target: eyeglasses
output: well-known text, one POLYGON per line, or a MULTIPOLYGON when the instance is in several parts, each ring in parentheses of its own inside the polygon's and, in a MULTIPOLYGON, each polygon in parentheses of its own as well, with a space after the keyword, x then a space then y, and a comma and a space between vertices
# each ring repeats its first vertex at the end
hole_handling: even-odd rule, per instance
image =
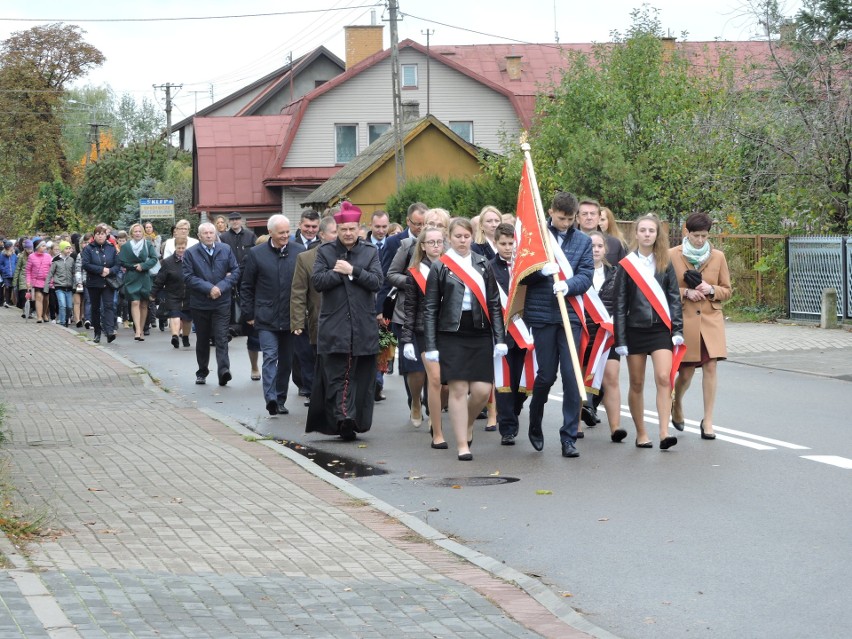
POLYGON ((423 244, 430 247, 434 247, 443 246, 444 242, 443 240, 428 240, 423 242, 423 244))

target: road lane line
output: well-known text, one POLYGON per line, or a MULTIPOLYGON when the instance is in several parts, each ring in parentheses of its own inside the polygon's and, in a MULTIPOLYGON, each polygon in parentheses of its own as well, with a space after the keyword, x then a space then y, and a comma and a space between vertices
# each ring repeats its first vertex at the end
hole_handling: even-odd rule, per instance
POLYGON ((835 466, 840 468, 852 470, 852 459, 837 456, 823 455, 804 455, 806 456, 801 456, 801 458, 835 466))

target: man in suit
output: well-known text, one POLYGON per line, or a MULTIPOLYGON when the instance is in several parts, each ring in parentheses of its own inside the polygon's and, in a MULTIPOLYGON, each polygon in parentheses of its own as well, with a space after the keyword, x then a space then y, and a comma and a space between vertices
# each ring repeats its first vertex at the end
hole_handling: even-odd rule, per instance
POLYGON ((231 307, 231 292, 239 278, 240 272, 236 257, 227 244, 216 242, 216 227, 210 223, 202 223, 198 230, 199 243, 194 245, 185 252, 183 260, 184 281, 189 291, 191 312, 196 328, 196 355, 198 366, 196 374, 196 384, 205 384, 209 371, 210 338, 214 338, 219 386, 225 386, 231 379, 228 345, 228 330, 231 307))
POLYGON ((305 249, 297 243, 290 243, 290 222, 284 215, 276 214, 269 218, 267 226, 269 237, 267 241, 252 248, 245 261, 241 285, 241 305, 244 321, 256 330, 263 355, 262 378, 265 407, 270 415, 289 414, 286 404, 293 356, 293 343, 290 328, 290 308, 292 283, 297 257, 305 249))
POLYGON ((317 235, 319 229, 320 219, 319 213, 312 209, 304 209, 301 214, 299 227, 294 236, 293 240, 307 250, 321 243, 317 235))
MULTIPOLYGON (((316 258, 316 249, 321 243, 315 243, 312 248, 299 254, 297 258, 293 278, 290 302, 290 328, 294 335, 294 355, 301 371, 300 395, 310 397, 312 391, 318 333, 318 323, 321 295, 312 285, 311 278, 316 258)), ((318 236, 322 244, 335 241, 337 237, 337 224, 333 217, 327 217, 320 220, 318 236)))

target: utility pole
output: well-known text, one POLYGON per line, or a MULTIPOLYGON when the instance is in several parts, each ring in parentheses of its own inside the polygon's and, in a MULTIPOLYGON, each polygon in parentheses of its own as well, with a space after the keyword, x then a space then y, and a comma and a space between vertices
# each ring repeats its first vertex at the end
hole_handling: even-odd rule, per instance
POLYGON ((189 92, 194 95, 194 113, 198 113, 197 102, 198 98, 198 94, 206 94, 209 92, 207 91, 194 90, 189 92))
POLYGON ((164 89, 166 102, 165 108, 167 124, 167 137, 166 137, 169 148, 169 153, 171 156, 172 118, 171 120, 172 104, 172 98, 171 89, 180 89, 183 85, 178 85, 167 83, 163 85, 153 85, 153 89, 164 89))
POLYGON ((391 54, 391 70, 392 82, 395 149, 395 155, 397 190, 401 190, 405 183, 405 170, 404 147, 402 131, 402 113, 398 34, 398 0, 389 0, 389 11, 391 54))
POLYGON ((430 98, 431 91, 430 72, 430 62, 431 58, 430 51, 430 36, 436 32, 433 30, 428 29, 425 31, 421 31, 421 34, 426 35, 427 53, 426 67, 427 77, 427 100, 426 113, 431 115, 430 98))

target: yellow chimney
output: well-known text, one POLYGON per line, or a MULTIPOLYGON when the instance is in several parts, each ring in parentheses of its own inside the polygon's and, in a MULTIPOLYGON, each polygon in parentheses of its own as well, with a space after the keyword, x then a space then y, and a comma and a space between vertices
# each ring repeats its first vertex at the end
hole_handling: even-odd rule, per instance
POLYGON ((348 69, 356 65, 363 60, 383 50, 383 25, 351 25, 345 27, 345 46, 346 68, 348 69))

